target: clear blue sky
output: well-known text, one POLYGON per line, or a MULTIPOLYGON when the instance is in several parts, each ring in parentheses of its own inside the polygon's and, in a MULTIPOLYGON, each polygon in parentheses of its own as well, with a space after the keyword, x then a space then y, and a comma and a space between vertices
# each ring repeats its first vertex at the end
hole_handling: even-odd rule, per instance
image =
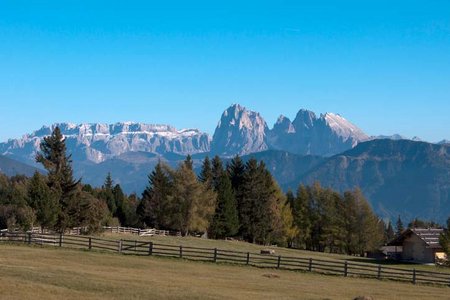
POLYGON ((236 102, 260 112, 271 127, 280 113, 292 118, 301 107, 318 112, 338 112, 371 135, 400 133, 411 137, 416 135, 432 142, 450 137, 450 0, 404 1, 251 1, 196 1, 41 1, 1 0, 0 5, 0 140, 15 137, 55 122, 103 122, 134 121, 171 124, 179 128, 194 127, 212 133, 224 109, 236 102))

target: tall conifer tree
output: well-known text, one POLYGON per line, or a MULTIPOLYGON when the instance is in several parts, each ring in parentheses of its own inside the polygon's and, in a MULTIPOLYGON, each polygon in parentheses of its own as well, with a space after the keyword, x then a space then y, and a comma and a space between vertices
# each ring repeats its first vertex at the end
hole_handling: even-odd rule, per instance
POLYGON ((76 199, 76 195, 79 191, 78 187, 80 180, 76 181, 73 177, 72 163, 71 156, 66 154, 66 147, 65 140, 58 126, 55 128, 50 136, 44 138, 44 140, 40 146, 41 151, 36 155, 36 161, 42 164, 48 173, 48 184, 54 193, 58 195, 58 200, 60 208, 57 223, 57 229, 63 232, 66 228, 78 225, 78 219, 77 215, 80 211, 79 204, 76 199))
POLYGON ((206 156, 202 164, 201 173, 200 171, 199 177, 199 181, 206 185, 206 186, 212 190, 213 188, 214 190, 213 183, 213 178, 212 171, 211 162, 208 156, 206 156))
POLYGON ((168 229, 169 225, 170 211, 169 202, 168 198, 171 193, 173 185, 168 173, 169 168, 160 162, 159 161, 155 168, 148 177, 149 181, 148 185, 143 193, 141 202, 139 204, 137 211, 142 221, 148 226, 160 229, 168 229))
POLYGON ((236 155, 230 162, 227 166, 227 172, 231 182, 234 194, 236 201, 237 209, 238 213, 239 223, 241 225, 243 221, 243 211, 242 213, 243 207, 242 203, 243 201, 243 193, 245 178, 244 180, 245 172, 245 166, 240 156, 236 155))
POLYGON ((231 182, 226 173, 223 170, 221 175, 218 179, 216 190, 217 196, 217 202, 215 212, 210 229, 211 236, 214 238, 221 238, 230 237, 236 235, 238 231, 239 227, 239 221, 237 211, 236 202, 233 191, 232 187, 231 182))
POLYGON ((58 200, 56 196, 48 186, 45 177, 37 172, 35 172, 29 183, 28 188, 28 199, 30 207, 36 212, 36 217, 37 221, 42 228, 53 228, 56 224, 59 212, 58 200))

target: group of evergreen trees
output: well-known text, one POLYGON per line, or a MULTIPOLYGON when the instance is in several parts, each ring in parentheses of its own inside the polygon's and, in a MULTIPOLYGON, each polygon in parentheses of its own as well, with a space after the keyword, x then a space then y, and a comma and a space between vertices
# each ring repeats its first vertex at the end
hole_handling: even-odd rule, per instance
POLYGON ((185 235, 190 232, 199 233, 207 233, 209 237, 219 238, 240 236, 249 241, 263 243, 282 242, 286 237, 286 233, 293 229, 292 216, 283 216, 289 213, 285 196, 275 182, 263 163, 252 159, 245 163, 238 157, 234 158, 226 167, 217 155, 212 161, 205 159, 200 173, 197 178, 193 168, 190 156, 175 170, 160 162, 149 176, 149 184, 138 207, 138 214, 146 226, 172 230, 179 230, 185 235))
POLYGON ((175 170, 160 162, 149 176, 149 184, 138 207, 138 215, 146 226, 172 230, 180 230, 184 235, 190 232, 207 233, 210 238, 238 237, 250 242, 265 244, 273 243, 318 251, 327 251, 339 253, 362 254, 366 251, 375 249, 387 240, 388 226, 374 214, 370 206, 359 190, 346 192, 342 195, 329 189, 324 189, 317 183, 312 186, 300 186, 295 196, 292 192, 284 194, 263 163, 253 159, 244 162, 238 155, 225 165, 217 155, 211 160, 207 157, 203 162, 199 176, 196 178, 190 157, 175 170))
MULTIPOLYGON (((106 225, 115 226, 147 227, 180 231, 183 235, 194 234, 207 234, 210 238, 219 239, 233 237, 260 244, 276 244, 317 251, 327 251, 337 253, 359 254, 376 249, 385 242, 394 238, 396 234, 390 222, 386 224, 374 214, 369 204, 358 189, 341 194, 322 187, 317 183, 311 186, 300 186, 295 194, 290 191, 284 194, 262 161, 251 159, 245 162, 238 156, 225 163, 218 157, 204 159, 199 176, 195 173, 192 160, 190 156, 174 170, 160 161, 149 175, 149 183, 140 200, 135 194, 126 196, 119 185, 114 183, 109 173, 102 188, 94 188, 73 178, 71 157, 67 155, 64 139, 57 127, 51 136, 45 138, 41 146, 41 151, 35 159, 47 169, 47 176, 36 173, 30 179, 23 176, 8 178, 0 173, 0 228, 29 228, 36 225, 62 232, 68 228, 82 226, 93 232, 106 225)), ((400 217, 396 225, 398 234, 404 229, 400 217)), ((424 221, 414 220, 409 226, 420 226, 424 221)), ((448 244, 450 232, 442 240, 448 244)))
POLYGON ((0 174, 0 228, 15 228, 19 227, 27 230, 36 225, 61 232, 69 228, 81 226, 86 227, 88 232, 96 231, 104 225, 117 225, 121 223, 127 225, 138 225, 139 221, 135 212, 138 200, 136 196, 127 197, 122 191, 119 185, 114 186, 109 175, 103 187, 95 189, 88 185, 82 185, 80 180, 74 180, 71 162, 71 157, 66 155, 66 146, 61 131, 57 127, 51 136, 45 138, 41 146, 41 152, 36 156, 36 161, 41 163, 47 171, 47 175, 45 176, 37 172, 29 179, 23 176, 17 176, 10 178, 0 174))

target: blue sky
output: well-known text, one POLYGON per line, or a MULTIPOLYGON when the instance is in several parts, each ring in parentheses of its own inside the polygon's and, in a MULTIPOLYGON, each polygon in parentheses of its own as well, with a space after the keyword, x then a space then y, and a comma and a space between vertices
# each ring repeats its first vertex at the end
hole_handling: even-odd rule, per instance
POLYGON ((261 113, 271 127, 280 113, 292 118, 301 107, 318 112, 338 112, 371 135, 400 133, 411 137, 416 135, 431 142, 450 137, 450 1, 245 1, 165 1, 39 1, 1 0, 0 5, 0 140, 15 137, 55 122, 101 122, 134 121, 171 124, 179 128, 193 127, 212 133, 224 109, 233 103, 239 103, 261 113))

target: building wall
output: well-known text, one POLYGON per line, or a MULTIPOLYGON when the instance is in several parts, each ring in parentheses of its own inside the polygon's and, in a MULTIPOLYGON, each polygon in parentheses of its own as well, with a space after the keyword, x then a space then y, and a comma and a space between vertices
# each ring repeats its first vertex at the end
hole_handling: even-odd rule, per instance
POLYGON ((412 233, 412 235, 404 240, 403 247, 402 259, 415 262, 426 263, 435 263, 435 250, 427 248, 427 244, 416 235, 412 233))

